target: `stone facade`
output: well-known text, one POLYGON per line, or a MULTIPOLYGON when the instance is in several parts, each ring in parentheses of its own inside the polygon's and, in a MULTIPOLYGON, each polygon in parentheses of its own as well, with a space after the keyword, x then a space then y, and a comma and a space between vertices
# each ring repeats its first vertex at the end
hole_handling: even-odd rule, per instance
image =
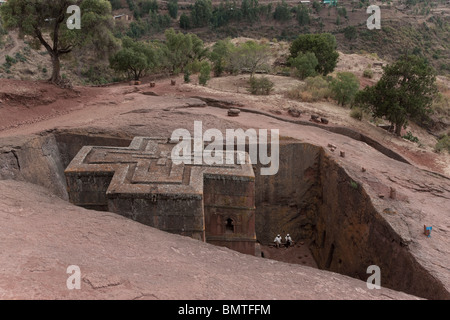
POLYGON ((246 254, 255 254, 256 239, 255 228, 255 175, 246 153, 246 164, 236 164, 210 165, 205 163, 199 164, 175 164, 171 158, 171 151, 175 145, 166 139, 142 137, 135 137, 129 147, 106 147, 84 146, 71 162, 65 171, 70 201, 75 204, 87 208, 114 212, 142 223, 169 232, 189 236, 202 241, 226 247, 246 254))

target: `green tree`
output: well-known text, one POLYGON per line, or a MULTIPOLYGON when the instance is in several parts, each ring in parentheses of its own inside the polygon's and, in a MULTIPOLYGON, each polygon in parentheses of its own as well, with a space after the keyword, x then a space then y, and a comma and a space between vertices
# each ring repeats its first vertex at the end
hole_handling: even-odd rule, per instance
POLYGON ((368 87, 357 93, 355 100, 355 104, 370 110, 375 117, 386 117, 395 127, 395 133, 400 136, 402 127, 404 127, 409 119, 420 119, 427 116, 431 111, 431 105, 438 91, 436 84, 436 78, 434 69, 428 64, 424 58, 413 55, 404 55, 394 63, 386 66, 381 78, 374 86, 368 87))
POLYGON ((117 10, 123 7, 122 6, 122 5, 120 0, 109 0, 110 4, 111 2, 112 10, 117 10))
POLYGON ((3 28, 3 24, 1 16, 0 17, 0 42, 2 37, 2 36, 7 34, 7 31, 3 28))
POLYGON ((299 4, 297 7, 296 12, 297 16, 297 20, 300 26, 308 25, 310 22, 309 9, 304 5, 303 4, 299 4))
POLYGON ((178 14, 178 0, 169 0, 168 5, 168 11, 171 18, 176 19, 178 14))
POLYGON ((160 32, 163 29, 165 29, 170 26, 171 20, 169 15, 167 14, 162 15, 152 11, 151 10, 147 19, 147 28, 145 29, 149 30, 151 28, 155 30, 156 32, 160 32))
POLYGON ((322 8, 321 4, 317 1, 313 1, 312 6, 316 12, 318 14, 319 14, 322 8))
POLYGON ((0 7, 0 12, 7 28, 17 28, 21 31, 21 35, 28 35, 33 37, 33 47, 38 50, 40 46, 44 46, 50 56, 53 68, 52 75, 49 81, 57 84, 61 81, 60 68, 60 60, 61 56, 70 53, 74 48, 82 46, 91 46, 102 51, 106 48, 116 47, 117 43, 111 33, 113 21, 111 14, 111 5, 109 1, 105 0, 53 0, 49 1, 35 0, 10 0, 0 7), (81 30, 75 29, 71 30, 66 26, 66 22, 71 14, 67 14, 67 8, 71 5, 79 5, 82 13, 81 24, 81 30), (50 36, 50 42, 45 35, 47 32, 50 36))
POLYGON ((316 68, 316 71, 321 74, 326 75, 332 72, 336 66, 339 55, 335 48, 337 47, 336 39, 332 34, 326 33, 320 34, 303 34, 298 36, 291 44, 290 50, 291 58, 295 58, 299 53, 313 52, 315 55, 319 63, 316 68))
POLYGON ((209 58, 213 65, 214 75, 218 77, 222 75, 226 68, 230 55, 231 51, 233 50, 234 46, 228 38, 224 40, 220 40, 213 45, 209 58))
POLYGON ((355 96, 359 89, 360 84, 358 79, 353 73, 349 72, 338 72, 336 78, 331 82, 330 87, 335 99, 337 100, 340 105, 344 106, 349 103, 352 102, 355 96))
POLYGON ((258 10, 259 6, 257 0, 242 0, 240 13, 241 12, 243 18, 250 22, 256 21, 258 18, 258 10))
POLYGON ((357 31, 355 26, 346 26, 348 27, 344 28, 344 34, 345 38, 349 40, 353 40, 357 38, 357 31))
POLYGON ((229 63, 229 67, 233 72, 237 72, 248 71, 251 75, 252 79, 257 70, 261 68, 266 68, 268 64, 268 61, 271 55, 270 48, 265 44, 260 44, 254 41, 247 41, 232 49, 230 53, 229 63))
POLYGON ((296 68, 296 71, 299 78, 303 80, 304 79, 308 77, 311 77, 316 75, 316 68, 318 64, 318 61, 314 53, 310 52, 305 52, 307 53, 300 53, 297 57, 293 58, 290 59, 290 65, 296 68))
POLYGON ((199 83, 204 86, 206 85, 210 78, 211 68, 210 64, 206 61, 203 61, 201 64, 199 79, 199 83))
POLYGON ((276 7, 274 12, 273 17, 275 20, 283 22, 287 21, 291 19, 291 12, 287 3, 283 0, 280 4, 279 2, 276 7))
POLYGON ((191 12, 191 20, 194 28, 195 27, 203 27, 208 26, 211 20, 212 16, 212 5, 211 0, 196 0, 193 8, 191 12))
POLYGON ((191 27, 191 22, 189 16, 184 13, 182 13, 180 17, 179 23, 180 27, 180 28, 185 29, 190 29, 191 27))
POLYGON ((158 47, 152 47, 152 45, 148 43, 136 41, 128 37, 124 37, 122 40, 123 48, 113 55, 110 59, 110 67, 117 72, 126 74, 128 78, 132 78, 137 81, 149 71, 154 71, 159 66, 158 51, 158 47))
POLYGON ((148 30, 148 25, 144 23, 144 21, 140 20, 134 21, 133 21, 130 23, 128 31, 126 33, 127 36, 137 39, 142 37, 148 30))
POLYGON ((194 34, 189 33, 185 34, 177 32, 172 28, 165 31, 165 35, 166 39, 165 44, 165 52, 164 54, 168 62, 168 65, 172 73, 183 72, 185 67, 191 62, 196 60, 200 61, 207 56, 208 50, 204 46, 203 41, 194 34))
POLYGON ((213 27, 216 28, 226 25, 230 22, 231 18, 231 14, 230 13, 231 9, 230 4, 229 2, 225 3, 225 4, 221 2, 218 6, 213 9, 212 17, 211 22, 213 27))

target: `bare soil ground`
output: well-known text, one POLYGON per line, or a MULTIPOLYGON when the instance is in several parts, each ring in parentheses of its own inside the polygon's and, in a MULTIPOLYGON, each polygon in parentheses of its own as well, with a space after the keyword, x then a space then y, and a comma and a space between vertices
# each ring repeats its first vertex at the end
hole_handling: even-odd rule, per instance
POLYGON ((291 263, 304 265, 310 267, 317 268, 317 264, 314 259, 309 249, 308 250, 308 245, 310 240, 299 240, 294 245, 287 248, 283 246, 277 249, 275 246, 261 246, 261 251, 263 254, 264 258, 291 263))

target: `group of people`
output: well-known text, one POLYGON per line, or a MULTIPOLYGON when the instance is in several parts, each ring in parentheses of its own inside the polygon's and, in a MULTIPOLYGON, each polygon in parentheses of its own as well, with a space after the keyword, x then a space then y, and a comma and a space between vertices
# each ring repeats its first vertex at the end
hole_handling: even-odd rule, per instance
MULTIPOLYGON (((288 233, 285 237, 285 242, 284 244, 286 248, 287 248, 293 244, 293 242, 289 234, 288 233)), ((274 241, 277 248, 279 248, 282 244, 282 239, 279 233, 275 238, 274 241)))

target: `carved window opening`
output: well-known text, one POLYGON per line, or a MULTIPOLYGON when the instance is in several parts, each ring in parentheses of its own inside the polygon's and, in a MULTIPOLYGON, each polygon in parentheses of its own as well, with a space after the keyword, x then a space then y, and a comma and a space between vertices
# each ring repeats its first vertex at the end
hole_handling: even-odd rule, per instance
POLYGON ((229 218, 226 220, 226 224, 225 231, 227 233, 234 233, 234 223, 233 219, 229 218))

